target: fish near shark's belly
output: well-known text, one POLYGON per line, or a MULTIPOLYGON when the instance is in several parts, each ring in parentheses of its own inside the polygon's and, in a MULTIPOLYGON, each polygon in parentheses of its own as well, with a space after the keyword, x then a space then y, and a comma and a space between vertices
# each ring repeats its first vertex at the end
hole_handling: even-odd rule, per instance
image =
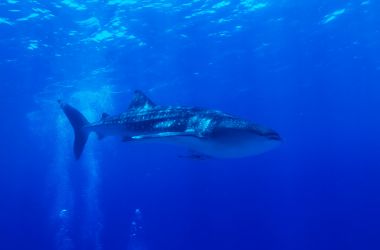
POLYGON ((225 143, 208 138, 202 138, 190 136, 184 136, 182 137, 171 138, 170 142, 181 145, 185 146, 194 151, 210 156, 217 158, 235 158, 251 156, 261 154, 270 150, 278 145, 266 142, 258 142, 250 141, 252 142, 229 143, 225 143))
POLYGON ((160 141, 178 145, 184 146, 196 152, 198 152, 208 156, 210 156, 218 158, 229 158, 238 157, 236 153, 237 152, 232 152, 231 147, 227 147, 222 145, 218 145, 218 144, 208 139, 201 138, 193 136, 179 136, 177 137, 164 139, 160 141))

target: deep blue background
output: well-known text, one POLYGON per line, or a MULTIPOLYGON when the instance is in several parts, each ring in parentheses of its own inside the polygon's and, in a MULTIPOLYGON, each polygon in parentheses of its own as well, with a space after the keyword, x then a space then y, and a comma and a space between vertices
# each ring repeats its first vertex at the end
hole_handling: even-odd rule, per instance
POLYGON ((130 235, 136 207, 142 210, 141 227, 137 239, 147 249, 174 249, 380 249, 380 150, 380 17, 380 4, 374 1, 278 1, 230 1, 225 7, 215 8, 216 1, 141 1, 123 5, 121 1, 87 1, 82 9, 57 1, 44 4, 33 1, 0 2, 0 157, 0 249, 134 249, 130 235), (55 100, 62 97, 88 110, 94 100, 103 99, 101 105, 94 108, 94 112, 120 113, 127 107, 133 89, 142 89, 157 103, 201 106, 218 109, 267 125, 279 131, 285 141, 280 148, 260 156, 241 159, 194 161, 177 157, 187 151, 174 146, 150 144, 143 145, 122 143, 115 139, 106 139, 100 143, 92 137, 84 158, 78 162, 74 161, 71 150, 72 133, 55 100), (64 222, 58 217, 61 202, 70 207, 69 219, 64 222), (115 35, 102 41, 88 39, 105 29, 115 35), (94 191, 87 191, 93 180, 89 172, 92 166, 97 172, 94 191), (77 23, 95 16, 100 24, 87 26, 77 23), (114 34, 124 25, 127 33, 119 37, 114 34), (335 11, 343 9, 343 13, 326 22, 335 11), (25 21, 21 19, 32 13, 40 15, 25 21), (71 247, 60 242, 63 238, 71 240, 71 247), (58 184, 66 179, 67 191, 58 184), (209 12, 189 17, 202 10, 213 10, 209 12), (101 99, 106 88, 109 98, 101 99), (111 25, 116 16, 121 23, 111 25), (31 43, 38 43, 38 48, 29 48, 31 43), (63 226, 65 230, 64 237, 58 233, 63 226))

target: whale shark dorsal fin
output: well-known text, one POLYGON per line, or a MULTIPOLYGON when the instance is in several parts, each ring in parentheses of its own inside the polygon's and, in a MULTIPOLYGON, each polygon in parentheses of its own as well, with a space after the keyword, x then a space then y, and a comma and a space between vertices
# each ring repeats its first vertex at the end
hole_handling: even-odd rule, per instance
POLYGON ((142 91, 136 90, 134 93, 133 99, 129 105, 128 109, 147 109, 152 108, 155 106, 156 106, 142 91))

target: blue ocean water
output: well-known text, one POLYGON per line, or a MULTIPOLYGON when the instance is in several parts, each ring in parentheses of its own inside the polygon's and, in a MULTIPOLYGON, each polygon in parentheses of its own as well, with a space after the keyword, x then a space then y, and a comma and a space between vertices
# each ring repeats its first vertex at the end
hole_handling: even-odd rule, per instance
POLYGON ((329 1, 251 0, 234 1, 224 0, 187 1, 143 0, 58 0, 48 1, 26 0, 1 0, 0 5, 0 132, 0 250, 31 249, 179 250, 352 249, 380 249, 380 129, 380 4, 374 0, 329 1), (103 112, 114 114, 125 111, 135 89, 143 90, 157 104, 198 106, 221 110, 269 126, 279 132, 285 141, 280 147, 262 155, 238 159, 190 160, 179 156, 187 152, 185 148, 162 144, 121 143, 119 138, 107 138, 101 141, 91 135, 82 158, 77 162, 72 154, 73 131, 56 100, 62 99, 76 106, 92 121, 98 120, 103 112))

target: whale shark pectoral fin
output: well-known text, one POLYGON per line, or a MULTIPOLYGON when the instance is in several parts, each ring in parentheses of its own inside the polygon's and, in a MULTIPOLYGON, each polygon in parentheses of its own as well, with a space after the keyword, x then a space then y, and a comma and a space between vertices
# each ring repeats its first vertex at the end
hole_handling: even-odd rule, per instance
POLYGON ((163 133, 148 134, 133 136, 129 138, 133 140, 151 139, 155 139, 172 137, 185 136, 192 136, 196 137, 197 136, 195 133, 191 132, 161 132, 163 133))

